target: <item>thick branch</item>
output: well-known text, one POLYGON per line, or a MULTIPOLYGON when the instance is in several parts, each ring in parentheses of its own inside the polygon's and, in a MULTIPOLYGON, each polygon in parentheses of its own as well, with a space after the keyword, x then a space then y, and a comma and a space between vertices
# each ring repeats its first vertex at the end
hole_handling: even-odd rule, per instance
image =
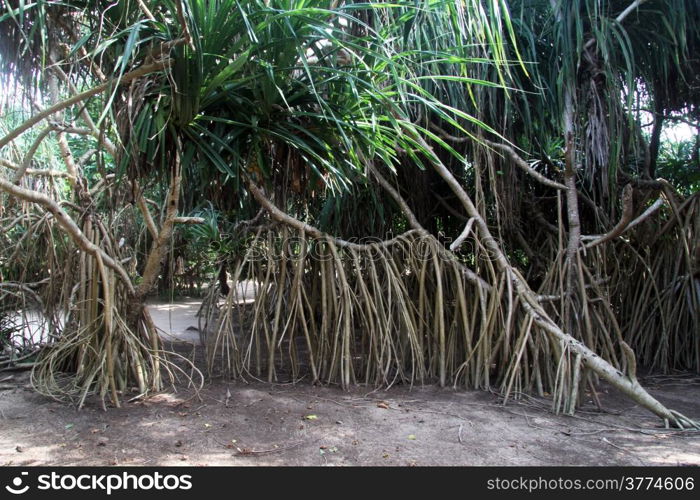
POLYGON ((15 172, 11 180, 11 182, 18 185, 20 181, 27 171, 36 152, 43 141, 53 129, 50 125, 41 131, 24 157, 22 164, 15 172))
POLYGON ((272 203, 265 195, 263 191, 260 187, 249 181, 248 184, 248 189, 256 200, 270 215, 274 219, 282 223, 299 230, 315 238, 331 240, 338 247, 361 251, 379 247, 386 247, 401 239, 413 233, 418 233, 419 231, 415 229, 409 231, 389 240, 365 244, 360 244, 341 239, 328 234, 285 213, 272 203))
MULTIPOLYGON (((161 263, 167 251, 170 238, 172 234, 179 204, 181 176, 180 151, 180 144, 178 143, 175 148, 174 157, 174 165, 168 194, 166 202, 166 214, 160 230, 155 238, 149 254, 143 274, 143 279, 137 290, 136 294, 139 299, 143 299, 152 289, 159 273, 161 263)), ((139 197, 143 201, 143 195, 139 197)))
POLYGON ((135 179, 133 182, 133 189, 137 204, 138 207, 141 212, 148 230, 154 240, 158 239, 158 230, 156 225, 149 210, 147 205, 146 200, 140 187, 137 181, 135 179))
MULTIPOLYGON (((566 190, 566 186, 555 181, 549 179, 532 168, 511 146, 504 144, 482 139, 485 144, 508 155, 515 165, 519 167, 529 175, 541 183, 555 189, 566 190)), ((454 143, 460 143, 465 142, 471 139, 470 137, 458 137, 448 134, 445 130, 434 124, 430 124, 430 128, 434 129, 440 137, 454 143)))
POLYGON ((88 239, 77 225, 54 200, 43 194, 20 187, 0 177, 0 189, 16 197, 29 202, 38 204, 53 215, 58 223, 69 235, 78 247, 84 251, 94 256, 100 255, 105 265, 117 272, 130 293, 135 292, 128 274, 121 265, 88 239))
MULTIPOLYGON (((434 238, 419 222, 404 199, 396 189, 374 168, 370 167, 369 171, 381 185, 390 195, 399 206, 405 217, 407 218, 409 225, 423 237, 434 238)), ((458 263, 468 280, 486 290, 490 290, 492 287, 471 270, 465 267, 462 263, 458 263)), ((466 229, 449 249, 453 252, 455 244, 460 245, 459 239, 463 237, 462 241, 467 238, 466 229)), ((453 254, 445 251, 441 244, 437 246, 447 257, 454 258, 453 254)), ((470 222, 466 227, 471 227, 471 219, 470 222)))
POLYGON ((179 224, 187 224, 191 225, 202 224, 206 222, 205 218, 199 217, 177 217, 174 219, 174 223, 179 224))
POLYGON ((550 179, 538 172, 533 168, 521 157, 517 153, 513 148, 507 145, 486 140, 483 141, 491 147, 499 150, 507 154, 513 162, 513 163, 539 182, 549 187, 560 190, 567 190, 566 186, 550 179))
POLYGON ((597 238, 586 245, 584 249, 589 249, 593 247, 616 238, 629 228, 629 224, 634 214, 633 197, 633 189, 631 185, 627 184, 624 189, 622 194, 623 212, 619 221, 613 229, 604 235, 597 238))
MULTIPOLYGON (((473 218, 481 236, 482 241, 490 252, 499 269, 507 275, 513 284, 525 310, 539 327, 549 334, 553 341, 564 343, 572 351, 580 356, 583 363, 626 395, 658 416, 679 425, 688 424, 682 417, 666 408, 641 387, 636 380, 632 380, 624 375, 582 343, 566 333, 552 321, 537 300, 536 296, 520 273, 512 267, 496 240, 491 233, 485 221, 474 205, 469 196, 446 166, 445 166, 435 154, 431 155, 433 167, 446 182, 463 204, 469 216, 473 218)), ((432 151, 431 147, 419 133, 413 137, 426 151, 432 151)))

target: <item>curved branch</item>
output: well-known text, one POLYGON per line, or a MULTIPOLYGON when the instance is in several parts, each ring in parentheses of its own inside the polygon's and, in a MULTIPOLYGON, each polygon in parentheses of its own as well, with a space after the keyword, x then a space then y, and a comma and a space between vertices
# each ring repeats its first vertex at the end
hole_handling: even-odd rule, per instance
POLYGON ((54 128, 50 126, 42 130, 36 138, 23 158, 22 165, 15 172, 11 180, 12 183, 18 185, 29 168, 33 157, 43 141, 54 128))
POLYGON ((379 246, 387 246, 409 234, 420 231, 414 229, 389 240, 367 244, 360 244, 341 239, 328 234, 287 214, 281 210, 270 200, 266 197, 262 189, 251 181, 248 181, 248 189, 259 204, 270 214, 272 218, 291 227, 298 229, 311 236, 320 239, 327 239, 333 241, 338 247, 356 250, 365 250, 379 246))
MULTIPOLYGON (((495 142, 485 139, 481 140, 491 148, 499 150, 504 153, 513 161, 513 163, 539 182, 552 188, 564 191, 568 189, 565 185, 549 179, 532 168, 512 147, 505 144, 495 142)), ((471 137, 457 137, 449 134, 443 129, 436 125, 431 123, 429 126, 437 132, 440 137, 455 143, 461 143, 469 141, 471 137)))
MULTIPOLYGON (((622 21, 632 13, 635 9, 639 8, 639 7, 648 0, 634 0, 631 4, 620 13, 614 20, 618 23, 622 23, 622 21)), ((584 50, 589 48, 596 42, 596 38, 591 38, 584 44, 584 50)))
MULTIPOLYGON (((47 169, 33 169, 29 168, 25 170, 24 175, 40 176, 51 177, 56 177, 71 178, 70 174, 66 172, 47 169)), ((22 167, 11 162, 7 160, 0 158, 0 166, 8 168, 15 171, 22 169, 22 167)))
POLYGON ((20 199, 39 205, 52 214, 58 223, 72 239, 76 245, 84 251, 96 257, 100 257, 106 266, 114 270, 120 277, 131 294, 133 294, 134 289, 128 274, 123 267, 99 247, 90 241, 76 224, 56 202, 44 194, 20 187, 4 179, 0 178, 0 189, 20 199))
POLYGON ((151 73, 157 72, 171 65, 171 60, 167 59, 163 61, 151 64, 144 65, 131 72, 124 74, 121 78, 106 82, 55 104, 43 110, 27 120, 0 139, 0 150, 8 144, 41 121, 62 110, 105 91, 113 85, 123 84, 151 73))
POLYGON ((533 168, 510 146, 503 144, 494 142, 484 139, 485 143, 492 148, 497 149, 507 154, 515 165, 520 168, 536 180, 545 185, 552 188, 564 191, 568 189, 565 185, 552 180, 541 174, 533 168))
MULTIPOLYGON (((422 236, 435 239, 419 222, 404 199, 392 185, 373 167, 369 165, 369 171, 389 194, 399 206, 404 215, 407 219, 410 226, 422 236)), ((445 256, 456 262, 465 274, 466 279, 486 290, 490 290, 491 286, 470 269, 469 269, 460 262, 457 262, 453 254, 446 251, 442 245, 438 243, 437 247, 441 252, 445 256)), ((452 253, 464 241, 469 234, 466 228, 450 247, 452 253)), ((470 218, 467 228, 471 229, 472 220, 470 218)))
MULTIPOLYGON (((499 269, 508 276, 521 300, 522 307, 538 326, 548 334, 552 340, 567 346, 575 353, 581 357, 581 362, 630 398, 658 416, 681 427, 685 425, 698 426, 696 422, 690 421, 670 410, 653 397, 636 381, 623 374, 581 342, 562 330, 549 316, 538 301, 537 295, 531 289, 524 278, 509 262, 507 257, 490 231, 486 222, 473 203, 470 197, 450 171, 435 154, 430 154, 431 163, 439 175, 443 178, 463 204, 469 216, 473 218, 481 236, 482 241, 490 252, 499 269)), ((432 148, 420 134, 415 134, 414 139, 426 152, 432 152, 432 148)))
MULTIPOLYGON (((76 129, 76 133, 81 133, 85 130, 99 142, 104 146, 106 150, 112 157, 116 158, 117 149, 105 134, 95 124, 86 107, 82 107, 80 114, 88 128, 89 129, 76 129)), ((78 90, 68 76, 63 72, 59 66, 54 66, 53 69, 58 76, 68 87, 72 93, 77 94, 78 90)), ((104 80, 104 78, 99 79, 104 80)))
POLYGON ((418 221, 415 215, 410 208, 407 203, 394 187, 372 166, 368 165, 369 174, 370 172, 379 183, 390 195, 399 206, 400 209, 406 218, 409 224, 414 230, 418 231, 421 236, 430 236, 430 234, 418 221))
POLYGON ((598 237, 589 243, 584 247, 586 250, 613 239, 619 236, 627 230, 634 214, 633 197, 633 187, 628 183, 623 190, 622 196, 623 208, 623 212, 619 221, 613 229, 604 235, 598 237))

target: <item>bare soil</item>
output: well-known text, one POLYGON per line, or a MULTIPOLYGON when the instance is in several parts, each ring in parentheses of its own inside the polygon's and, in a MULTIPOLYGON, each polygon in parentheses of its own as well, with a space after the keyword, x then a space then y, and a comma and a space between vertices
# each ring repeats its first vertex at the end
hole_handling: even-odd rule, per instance
MULTIPOLYGON (((504 404, 499 396, 487 392, 425 386, 395 386, 386 391, 360 386, 345 392, 336 387, 216 380, 210 382, 197 394, 188 387, 176 387, 143 401, 135 401, 103 411, 99 402, 93 400, 80 411, 32 392, 27 372, 0 372, 0 465, 212 465, 295 466, 530 465, 700 465, 700 432, 664 429, 660 420, 612 390, 600 389, 603 412, 590 402, 573 417, 551 414, 549 400, 529 397, 504 404)), ((700 379, 693 375, 647 377, 643 383, 657 399, 690 417, 700 420, 700 379)), ((168 317, 168 334, 196 344, 199 333, 187 328, 197 324, 193 314, 198 306, 194 301, 168 317)))
MULTIPOLYGON (((374 391, 361 387, 345 392, 333 387, 317 387, 301 384, 285 386, 267 384, 217 381, 206 386, 197 397, 191 390, 182 389, 103 411, 96 402, 79 411, 36 394, 28 386, 28 374, 24 371, 1 383, 17 387, 0 391, 0 465, 394 465, 700 465, 700 433, 659 429, 659 420, 617 396, 603 392, 606 414, 585 407, 573 417, 550 414, 545 400, 534 399, 511 401, 504 407, 497 396, 484 392, 443 389, 431 386, 374 391)), ((700 385, 696 379, 681 378, 652 379, 652 393, 669 405, 696 418, 700 417, 700 385)))

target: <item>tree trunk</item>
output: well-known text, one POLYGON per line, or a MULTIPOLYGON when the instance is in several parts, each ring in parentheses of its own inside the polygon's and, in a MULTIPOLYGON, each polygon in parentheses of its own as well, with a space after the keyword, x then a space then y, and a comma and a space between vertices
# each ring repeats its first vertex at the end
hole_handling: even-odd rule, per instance
POLYGON ((219 272, 218 278, 220 290, 220 293, 225 296, 229 296, 228 295, 230 291, 230 288, 228 284, 227 269, 227 262, 228 261, 224 260, 221 265, 219 272))
POLYGON ((660 148, 661 138, 661 134, 664 122, 663 109, 662 105, 659 100, 656 100, 654 108, 654 122, 649 144, 649 157, 647 174, 650 179, 654 179, 656 176, 656 169, 660 148))

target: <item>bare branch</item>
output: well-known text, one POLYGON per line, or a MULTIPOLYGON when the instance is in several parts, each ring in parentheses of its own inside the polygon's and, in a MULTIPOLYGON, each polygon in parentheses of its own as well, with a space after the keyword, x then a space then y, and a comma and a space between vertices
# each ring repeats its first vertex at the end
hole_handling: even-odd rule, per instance
POLYGON ((97 194, 106 183, 106 182, 115 178, 117 174, 107 174, 104 178, 99 180, 89 191, 90 196, 93 196, 97 194))
MULTIPOLYGON (((116 157, 117 148, 114 145, 95 124, 86 107, 83 107, 80 112, 80 115, 87 126, 89 133, 101 143, 112 157, 116 157)), ((78 94, 78 90, 68 76, 63 72, 59 66, 54 66, 53 68, 55 72, 59 77, 68 87, 73 94, 78 94)))
POLYGON ((151 73, 159 71, 170 66, 171 60, 167 59, 159 62, 142 66, 133 71, 127 73, 117 80, 106 82, 55 104, 50 107, 43 110, 27 120, 0 139, 0 150, 8 144, 41 121, 62 110, 105 91, 113 85, 123 84, 151 73))
MULTIPOLYGON (((80 186, 73 180, 78 178, 78 169, 76 165, 69 145, 65 135, 62 131, 57 134, 57 141, 60 154, 64 161, 67 171, 72 177, 69 182, 74 189, 77 187, 76 193, 80 195, 81 186, 80 186)), ((59 102, 59 93, 57 77, 52 73, 48 78, 50 92, 53 102, 59 102)))
MULTIPOLYGON (((399 206, 408 221, 410 226, 415 230, 423 237, 434 238, 419 222, 404 199, 396 189, 371 165, 369 165, 369 171, 377 180, 380 184, 390 195, 399 206)), ((468 280, 486 290, 490 290, 491 286, 470 269, 461 263, 456 261, 453 254, 446 251, 442 245, 438 243, 437 247, 445 256, 456 262, 468 280)), ((460 236, 464 235, 464 240, 466 237, 465 230, 460 236)), ((470 228, 472 220, 466 225, 470 228)), ((452 245, 449 250, 454 251, 452 245)), ((461 245, 461 240, 456 246, 461 245)), ((455 242, 459 242, 459 237, 455 242)))
POLYGON ((623 212, 619 221, 613 229, 606 234, 596 238, 596 239, 585 245, 585 249, 589 249, 603 243, 611 240, 617 237, 627 230, 634 214, 633 197, 633 187, 628 183, 623 190, 622 196, 623 212))
MULTIPOLYGON (((25 170, 24 175, 28 175, 40 177, 42 176, 47 177, 57 177, 70 178, 71 176, 69 173, 61 171, 41 169, 33 169, 29 168, 25 170)), ((8 168, 15 171, 22 169, 22 167, 13 163, 8 160, 0 158, 0 166, 8 168)))
POLYGON ((123 267, 99 247, 90 241, 76 224, 56 202, 44 194, 40 193, 20 187, 0 177, 0 189, 23 200, 39 205, 52 214, 58 223, 69 235, 79 248, 88 253, 96 257, 99 255, 105 265, 117 272, 130 293, 134 292, 133 286, 127 272, 125 271, 123 267))
POLYGON ((311 236, 320 239, 327 239, 333 241, 338 247, 356 250, 366 250, 372 248, 388 246, 412 233, 421 232, 418 230, 414 229, 389 240, 367 244, 361 244, 355 243, 338 238, 323 232, 315 227, 305 223, 285 213, 272 203, 265 195, 262 189, 251 181, 248 181, 248 189, 259 204, 270 214, 272 218, 291 227, 298 229, 311 236))
POLYGON ((406 202, 398 192, 372 165, 368 165, 370 173, 374 176, 379 183, 390 195, 398 205, 411 227, 419 232, 423 236, 429 235, 428 231, 423 228, 406 202))
POLYGON ((533 168, 521 157, 517 153, 512 147, 504 144, 494 142, 484 139, 484 142, 492 148, 500 150, 508 155, 515 165, 519 167, 529 175, 541 183, 558 190, 567 190, 566 186, 550 179, 538 172, 533 168))
POLYGON ((96 149, 91 149, 87 151, 78 159, 77 163, 80 167, 81 166, 85 165, 90 158, 98 152, 96 149))
MULTIPOLYGON (((511 146, 483 139, 483 142, 492 148, 506 153, 513 163, 539 182, 555 189, 566 190, 566 186, 555 181, 549 179, 532 168, 511 146)), ((449 134, 437 125, 431 123, 429 127, 436 131, 440 137, 451 142, 459 143, 468 142, 471 138, 467 137, 457 137, 449 134)))
POLYGON ((431 190, 432 195, 437 199, 439 204, 443 206, 449 213, 458 219, 464 222, 466 222, 470 219, 461 214, 447 203, 447 201, 434 190, 431 190))
POLYGON ((474 218, 470 218, 467 222, 463 231, 462 232, 449 247, 452 252, 454 252, 459 249, 459 248, 468 237, 471 233, 474 221, 474 218))
POLYGON ((16 170, 11 180, 11 182, 18 185, 21 179, 28 169, 31 164, 33 157, 43 141, 52 130, 51 125, 41 131, 24 157, 21 167, 16 170))
POLYGON ((143 1, 144 0, 137 0, 138 5, 145 15, 150 21, 155 21, 155 18, 143 1))
POLYGON ((141 212, 148 230, 154 240, 158 239, 158 230, 156 225, 149 210, 144 196, 141 188, 135 179, 133 182, 133 189, 137 204, 138 207, 141 212))
MULTIPOLYGON (((440 160, 438 155, 431 155, 433 167, 446 182, 464 206, 468 215, 473 218, 482 240, 500 270, 511 280, 518 295, 522 306, 538 327, 545 331, 553 341, 560 343, 581 357, 582 363, 631 398, 658 416, 682 426, 683 423, 679 417, 648 393, 637 381, 625 376, 581 342, 562 330, 549 316, 539 303, 536 294, 532 291, 524 278, 510 263, 467 193, 448 169, 440 160)), ((413 137, 421 147, 428 151, 432 151, 431 147, 421 135, 417 134, 413 137)))
MULTIPOLYGON (((635 10, 648 0, 635 0, 617 16, 615 20, 618 23, 622 23, 625 18, 627 17, 635 10)), ((590 38, 586 43, 583 48, 585 50, 591 47, 595 42, 595 38, 590 38)))
POLYGON ((191 225, 202 224, 206 222, 206 219, 201 217, 177 217, 174 219, 174 223, 179 224, 187 224, 191 225))

